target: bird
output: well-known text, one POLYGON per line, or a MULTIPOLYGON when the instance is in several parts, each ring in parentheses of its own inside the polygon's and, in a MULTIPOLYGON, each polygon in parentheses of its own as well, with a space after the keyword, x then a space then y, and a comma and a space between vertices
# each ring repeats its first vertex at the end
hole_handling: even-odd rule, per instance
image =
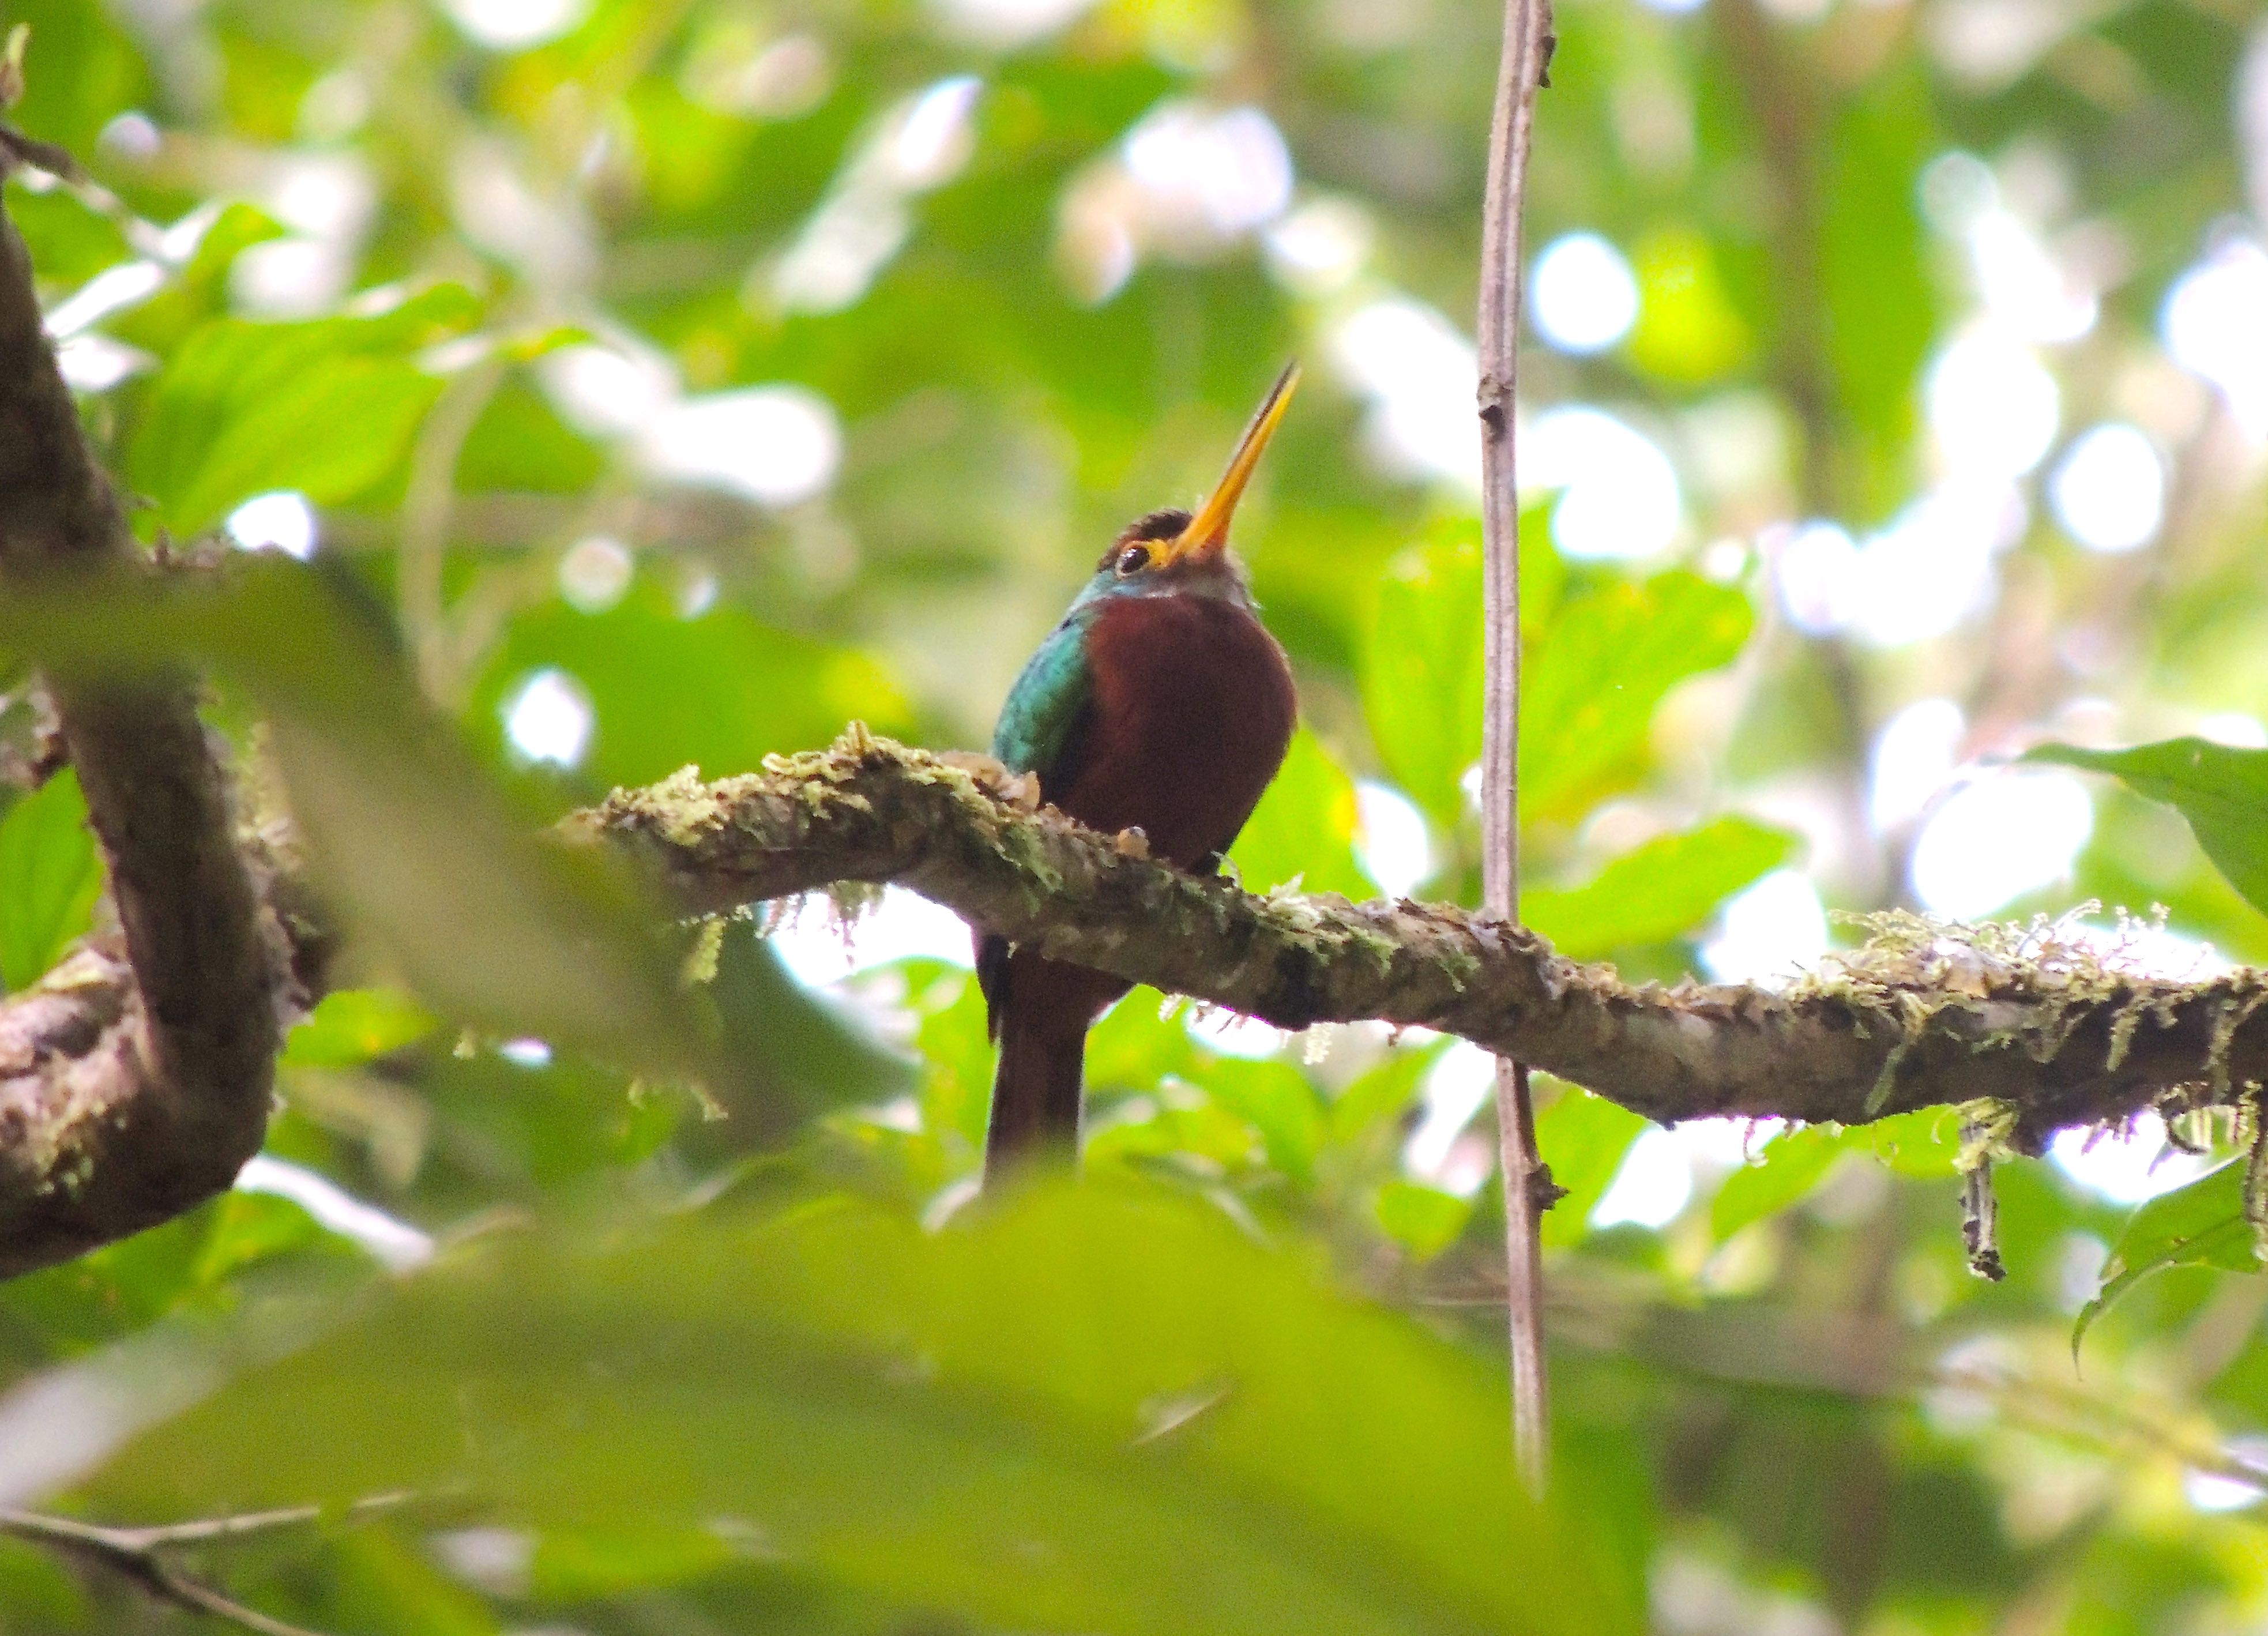
MULTIPOLYGON (((1285 413, 1300 377, 1296 362, 1278 376, 1241 438, 1220 481, 1195 512, 1174 507, 1151 512, 1125 527, 1101 557, 1093 577, 1018 675, 998 717, 991 754, 1010 773, 1036 777, 1040 800, 1106 835, 1139 830, 1149 856, 1195 873, 1213 873, 1283 763, 1298 719, 1295 689, 1285 651, 1260 620, 1243 568, 1228 549, 1229 525, 1262 455, 1285 413)), ((998 1055, 986 1139, 987 1180, 1047 1154, 1076 1162, 1082 1108, 1086 1035, 1094 1021, 1132 985, 1117 976, 1052 959, 979 927, 976 965, 998 1055)))

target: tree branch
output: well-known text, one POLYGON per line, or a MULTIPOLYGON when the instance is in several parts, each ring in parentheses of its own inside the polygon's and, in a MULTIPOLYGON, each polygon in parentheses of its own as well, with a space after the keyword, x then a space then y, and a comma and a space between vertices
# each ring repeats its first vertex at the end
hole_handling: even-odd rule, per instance
POLYGON ((1898 922, 1867 949, 1831 960, 1783 994, 1743 986, 1629 986, 1608 967, 1575 964, 1528 930, 1446 906, 1249 892, 1148 861, 1134 838, 1097 836, 1053 811, 1024 812, 983 774, 853 729, 828 750, 771 760, 765 772, 703 784, 690 770, 651 788, 617 792, 566 824, 571 836, 622 845, 652 866, 689 912, 716 913, 843 881, 899 883, 1047 954, 1218 1004, 1288 1028, 1367 1018, 1453 1034, 1564 1077, 1660 1123, 1717 1115, 1852 1124, 1927 1107, 1992 1098, 2008 1105, 2011 1144, 2035 1152, 2055 1128, 2119 1120, 2174 1097, 2189 1105, 2231 1102, 2268 1073, 2268 977, 2250 969, 2198 984, 2141 976, 2058 935, 1898 922))
MULTIPOLYGON (((0 1278, 54 1263, 176 1215, 227 1186, 263 1138, 278 1030, 279 968, 245 860, 234 843, 227 787, 197 716, 195 682, 177 674, 152 683, 49 677, 63 735, 104 851, 125 952, 87 954, 0 1008, 0 1278)), ((136 556, 117 497, 92 453, 44 333, 26 245, 0 210, 0 586, 16 586, 136 556)), ((17 163, 70 163, 0 126, 0 179, 17 163)))

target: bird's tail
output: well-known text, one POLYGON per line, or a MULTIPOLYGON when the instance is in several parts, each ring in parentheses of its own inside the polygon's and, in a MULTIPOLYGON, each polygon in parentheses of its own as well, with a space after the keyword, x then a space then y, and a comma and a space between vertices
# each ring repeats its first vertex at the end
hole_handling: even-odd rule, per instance
POLYGON ((1087 1016, 1077 1010, 1066 1014, 1010 1002, 998 1017, 999 1050, 987 1135, 985 1172, 988 1183, 1033 1159, 1044 1158, 1068 1163, 1075 1161, 1078 1147, 1087 1016))

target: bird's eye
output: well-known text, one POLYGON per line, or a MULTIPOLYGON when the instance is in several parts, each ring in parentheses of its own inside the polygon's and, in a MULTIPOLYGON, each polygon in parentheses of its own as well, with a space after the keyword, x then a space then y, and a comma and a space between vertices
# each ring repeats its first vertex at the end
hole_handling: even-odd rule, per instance
POLYGON ((1139 544, 1128 546, 1118 553, 1115 564, 1116 571, 1120 577, 1130 577, 1149 565, 1151 554, 1147 547, 1139 544))

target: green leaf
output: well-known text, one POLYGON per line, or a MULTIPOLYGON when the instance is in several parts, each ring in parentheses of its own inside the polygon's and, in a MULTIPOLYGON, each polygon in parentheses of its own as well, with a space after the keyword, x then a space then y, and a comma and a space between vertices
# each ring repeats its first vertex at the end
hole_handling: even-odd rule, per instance
POLYGON ((371 487, 394 468, 442 385, 406 360, 347 358, 321 364, 255 404, 237 409, 214 439, 193 480, 178 494, 162 502, 167 520, 184 534, 203 529, 251 495, 275 490, 297 490, 319 505, 346 500, 371 487), (310 427, 354 428, 352 436, 310 436, 310 427))
MULTIPOLYGON (((1648 1124, 1644 1117, 1572 1085, 1563 1085, 1556 1100, 1537 1116, 1538 1153, 1551 1169, 1553 1181, 1567 1191, 1543 1218, 1541 1235, 1547 1247, 1566 1247, 1579 1242, 1589 1234, 1589 1216, 1611 1183, 1630 1148, 1648 1124)), ((1548 1082, 1548 1076, 1535 1076, 1539 1084, 1548 1082)))
POLYGON ((1304 892, 1336 892, 1357 901, 1373 895, 1373 887, 1356 860, 1352 847, 1358 816, 1353 782, 1309 729, 1302 726, 1294 736, 1284 763, 1228 855, 1247 888, 1264 892, 1297 880, 1304 892))
POLYGON ((1465 806, 1460 780, 1479 755, 1482 732, 1482 563, 1477 540, 1466 535, 1405 553, 1395 560, 1379 590, 1375 620, 1363 654, 1362 696, 1373 741, 1395 782, 1440 824, 1454 827, 1465 806))
MULTIPOLYGON (((747 926, 736 924, 725 927, 716 973, 693 997, 714 1011, 718 1034, 719 1065, 709 1087, 733 1111, 740 1140, 784 1134, 811 1113, 858 1102, 879 1102, 906 1090, 916 1080, 916 1065, 880 1044, 857 1017, 805 989, 786 972, 771 949, 747 926)), ((989 1051, 983 1082, 989 1090, 989 1051)))
POLYGON ((1766 1144, 1759 1160, 1734 1170, 1719 1188, 1710 1207, 1712 1234, 1721 1243, 1750 1224, 1788 1207, 1807 1196, 1843 1153, 1863 1146, 1867 1139, 1862 1132, 1837 1127, 1812 1126, 1781 1133, 1766 1144))
POLYGON ((220 1211, 217 1199, 145 1231, 104 1246, 73 1260, 0 1284, 0 1308, 13 1326, 41 1335, 47 1345, 66 1354, 113 1340, 150 1323, 198 1291, 195 1274, 202 1246, 220 1211))
POLYGON ((35 195, 18 188, 9 196, 7 211, 22 235, 41 282, 65 286, 78 285, 130 256, 116 223, 92 210, 65 189, 35 195))
POLYGON ((1786 861, 1794 849, 1793 836, 1742 818, 1727 816, 1685 832, 1655 837, 1607 865, 1592 881, 1577 889, 1530 891, 1521 900, 1521 918, 1571 959, 1601 959, 1617 949, 1665 942, 1695 930, 1724 900, 1786 861))
POLYGON ((51 1552, 11 1539, 0 1543, 0 1605, 7 1608, 13 1628, 58 1632, 92 1632, 99 1629, 88 1586, 51 1552))
POLYGON ((1531 641, 1523 689, 1520 776, 1522 820, 1572 815, 1642 766, 1653 714, 1674 683, 1729 662, 1745 645, 1754 617, 1746 593, 1677 570, 1641 581, 1614 580, 1563 601, 1550 625, 1531 641))
POLYGON ((1949 1108, 1932 1108, 1875 1121, 1854 1130, 1865 1136, 1867 1147, 1886 1168, 1899 1175, 1926 1178, 1942 1178, 1955 1174, 1959 1150, 1959 1120, 1949 1108))
POLYGON ((1728 298, 1707 236, 1689 227, 1657 229, 1634 246, 1631 258, 1641 291, 1639 313, 1626 348, 1632 365, 1647 373, 1680 385, 1693 385, 1716 379, 1744 362, 1755 350, 1755 338, 1728 298))
POLYGON ((204 326, 185 340, 158 380, 147 419, 129 448, 127 472, 133 484, 158 504, 164 521, 181 534, 206 528, 251 494, 278 489, 298 490, 320 505, 345 501, 371 488, 401 465, 413 433, 443 385, 414 361, 418 350, 458 332, 477 314, 477 306, 460 287, 440 286, 381 315, 276 325, 224 318, 204 326))
POLYGON ((460 1491, 506 1524, 540 1528, 670 1528, 730 1519, 786 1564, 907 1606, 954 1610, 988 1626, 1107 1632, 1618 1632, 1643 1628, 1643 1589, 1599 1530, 1524 1501, 1506 1459, 1502 1374, 1401 1316, 1317 1290, 1306 1256, 1265 1251, 1201 1204, 1090 1186, 1010 1199, 943 1234, 848 1201, 729 1228, 707 1215, 581 1244, 547 1234, 489 1242, 376 1298, 369 1310, 288 1359, 249 1365, 198 1408, 132 1442, 101 1471, 90 1497, 125 1515, 350 1498, 397 1487, 460 1491))
POLYGON ((19 991, 37 982, 89 928, 103 882, 103 867, 75 771, 67 767, 37 791, 20 799, 0 822, 0 982, 9 992, 19 991))
POLYGON ((2130 1219, 2102 1268, 2101 1288, 2078 1315, 2071 1343, 2075 1361, 2085 1335, 2094 1323, 2139 1282, 2167 1268, 2199 1265, 2248 1273, 2261 1269, 2256 1230, 2245 1214, 2244 1198, 2247 1162, 2237 1159, 2184 1186, 2144 1203, 2130 1219))
MULTIPOLYGON (((24 97, 8 114, 11 124, 85 156, 93 150, 101 129, 122 108, 146 105, 142 99, 151 93, 150 62, 125 20, 104 9, 52 0, 17 0, 5 11, 6 23, 28 22, 33 36, 24 81, 24 97)), ((11 193, 8 207, 12 216, 18 208, 20 188, 11 193)))
POLYGON ((2117 750, 2093 750, 2062 745, 2037 746, 2021 758, 2028 762, 2059 764, 2113 774, 2142 796, 2176 807, 2189 822, 2202 849, 2236 890, 2257 909, 2268 913, 2268 750, 2235 748, 2191 736, 2117 750))
POLYGON ((437 1019, 409 996, 390 989, 339 990, 326 996, 309 1017, 291 1030, 280 1061, 286 1067, 349 1067, 369 1062, 416 1042, 438 1027, 437 1019))
MULTIPOLYGON (((1437 522, 1435 537, 1394 557, 1377 588, 1375 607, 1360 656, 1359 684, 1372 741, 1389 775, 1439 825, 1454 829, 1463 819, 1467 804, 1462 780, 1479 757, 1482 740, 1483 574, 1478 536, 1467 519, 1437 522)), ((1533 641, 1559 605, 1565 567, 1549 542, 1544 499, 1522 514, 1521 594, 1523 629, 1533 641)))

